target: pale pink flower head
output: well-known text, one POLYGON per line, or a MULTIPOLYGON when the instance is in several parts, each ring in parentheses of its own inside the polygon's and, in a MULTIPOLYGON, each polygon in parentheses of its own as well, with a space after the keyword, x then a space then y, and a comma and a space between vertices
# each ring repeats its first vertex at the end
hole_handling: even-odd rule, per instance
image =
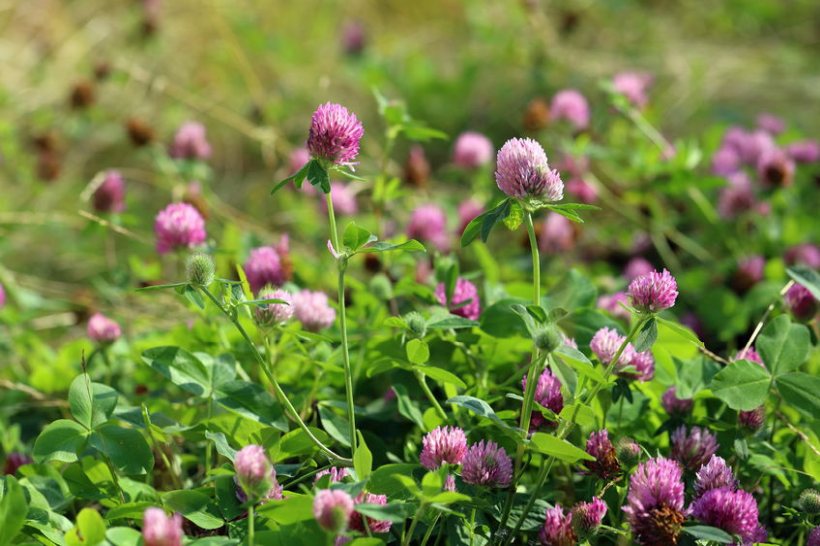
POLYGON ((347 528, 352 514, 354 510, 354 502, 351 496, 346 492, 338 489, 334 490, 325 489, 318 492, 314 498, 313 507, 313 514, 318 524, 326 531, 333 533, 341 533, 347 528))
POLYGON ((590 204, 594 203, 598 200, 599 194, 598 189, 591 183, 580 177, 573 177, 566 183, 566 192, 577 198, 578 201, 585 204, 590 204))
POLYGON ((664 268, 662 272, 654 271, 633 280, 630 284, 628 290, 633 306, 643 313, 654 313, 670 308, 674 305, 678 295, 678 288, 675 278, 664 268))
POLYGON ((485 211, 483 203, 475 199, 471 198, 460 203, 458 207, 459 226, 458 233, 459 235, 463 233, 469 223, 474 219, 485 211))
POLYGON ((617 73, 613 78, 613 86, 616 92, 625 96, 628 101, 634 106, 638 108, 644 108, 647 104, 649 100, 647 95, 648 89, 653 80, 652 76, 644 72, 628 71, 617 73))
POLYGON ((818 303, 811 291, 800 283, 795 283, 789 289, 784 296, 784 300, 789 310, 796 319, 803 321, 811 320, 817 314, 818 308, 818 303))
POLYGON ((786 127, 783 119, 770 113, 761 113, 757 118, 757 127, 762 130, 772 135, 778 135, 784 131, 786 127))
POLYGON ((100 313, 95 313, 89 319, 87 327, 87 335, 94 342, 102 344, 110 344, 117 340, 121 335, 121 329, 118 323, 100 313))
POLYGON ((636 379, 642 382, 650 381, 654 376, 654 358, 650 350, 642 352, 632 352, 628 366, 630 367, 626 369, 619 365, 616 369, 616 373, 621 377, 629 379, 636 379))
POLYGON ((455 165, 463 169, 469 170, 476 169, 489 163, 492 159, 494 150, 492 142, 483 134, 475 132, 463 132, 457 139, 454 146, 452 160, 455 165))
POLYGON ((622 510, 626 515, 635 541, 644 546, 658 546, 668 544, 676 544, 685 518, 684 511, 684 487, 681 467, 677 462, 660 457, 651 459, 638 465, 630 480, 627 504, 622 510))
POLYGON ((743 490, 724 488, 710 489, 692 503, 691 512, 693 517, 708 525, 719 528, 730 534, 740 536, 744 544, 748 543, 757 542, 761 527, 759 523, 759 513, 757 503, 751 494, 743 490))
POLYGON ((607 511, 607 505, 603 500, 594 496, 591 502, 581 502, 572 508, 571 513, 572 523, 573 529, 582 540, 590 536, 596 532, 602 523, 607 511))
MULTIPOLYGON (((539 404, 556 414, 560 414, 564 404, 563 396, 561 392, 561 383, 549 369, 545 369, 539 377, 534 396, 534 400, 539 404)), ((530 430, 534 430, 544 426, 551 427, 558 424, 553 421, 549 420, 537 409, 533 407, 530 423, 530 430)), ((522 391, 526 392, 527 384, 527 376, 522 377, 522 391)))
MULTIPOLYGON (((323 470, 317 473, 314 478, 314 483, 316 482, 325 475, 329 476, 331 483, 340 482, 349 475, 347 468, 343 467, 331 467, 331 468, 323 470)), ((395 392, 391 390, 387 392, 395 392)))
POLYGON ((694 404, 693 400, 689 398, 678 398, 676 394, 676 388, 673 386, 667 389, 662 396, 661 402, 663 407, 668 414, 673 417, 683 417, 690 414, 693 408, 694 404))
POLYGON ((540 144, 529 138, 521 139, 515 138, 507 141, 498 153, 495 177, 498 187, 507 195, 514 198, 523 199, 532 197, 549 201, 558 201, 562 199, 564 186, 558 171, 550 168, 546 155, 540 144))
POLYGON ((445 464, 460 464, 467 452, 467 441, 465 433, 461 428, 445 426, 436 428, 424 436, 422 451, 419 458, 422 465, 429 470, 434 470, 445 464))
POLYGON ((578 91, 574 89, 566 89, 560 91, 553 96, 550 106, 550 117, 554 120, 564 120, 568 122, 577 130, 581 130, 585 129, 589 126, 590 118, 590 113, 589 106, 585 97, 578 91))
MULTIPOLYGON (((349 216, 354 215, 358 212, 358 204, 356 198, 356 193, 351 189, 350 185, 337 181, 332 181, 330 185, 331 189, 331 198, 334 210, 336 214, 349 216)), ((327 212, 327 203, 323 194, 320 201, 323 212, 327 212)))
POLYGON ((615 477, 622 471, 617 456, 616 451, 608 435, 608 430, 602 429, 603 430, 591 432, 586 444, 586 452, 591 456, 595 457, 595 461, 587 461, 585 464, 589 470, 603 480, 609 480, 615 477))
POLYGON ((456 282, 452 296, 448 302, 446 296, 446 289, 444 283, 439 283, 435 290, 436 297, 441 305, 448 308, 454 314, 472 320, 478 320, 481 311, 480 302, 477 288, 473 283, 466 279, 459 277, 456 282))
POLYGON ((623 306, 629 304, 629 298, 626 292, 621 291, 610 295, 603 295, 598 298, 597 303, 598 308, 608 312, 615 317, 626 320, 630 319, 631 315, 630 311, 623 306))
POLYGON ((431 244, 437 249, 442 252, 446 252, 450 247, 449 235, 447 231, 447 221, 445 211, 440 207, 433 204, 427 204, 418 207, 412 211, 407 230, 407 236, 431 244))
MULTIPOLYGON (((618 350, 625 340, 625 336, 620 335, 616 330, 606 327, 600 329, 595 333, 590 342, 590 348, 602 364, 606 366, 612 362, 616 355, 618 350)), ((635 354, 635 350, 631 343, 627 343, 618 360, 618 366, 628 366, 631 362, 635 354)))
POLYGON ((765 369, 766 367, 761 357, 757 351, 754 348, 750 347, 747 350, 746 348, 739 350, 735 355, 730 358, 730 362, 734 362, 740 360, 746 360, 757 364, 765 369))
POLYGON ((1 282, 0 285, 0 309, 1 309, 5 306, 6 300, 6 295, 5 290, 1 282))
POLYGON ((470 447, 462 462, 462 479, 468 484, 502 488, 508 487, 512 479, 512 462, 504 448, 491 441, 482 440, 470 447))
POLYGON ((205 242, 206 238, 205 221, 197 209, 188 203, 172 203, 157 214, 155 221, 154 228, 156 239, 156 249, 159 254, 164 254, 173 251, 198 246, 205 242))
POLYGON ((310 152, 306 147, 300 146, 292 150, 289 157, 289 165, 290 173, 294 174, 303 168, 310 160, 310 152))
POLYGON ((211 147, 206 138, 206 130, 204 126, 197 122, 190 121, 182 124, 175 135, 169 151, 170 156, 177 159, 206 159, 210 157, 211 153, 211 147))
MULTIPOLYGON (((387 497, 384 495, 379 495, 363 492, 358 495, 355 500, 356 505, 363 503, 370 504, 387 505, 387 497)), ((376 533, 388 533, 393 523, 388 520, 376 520, 370 517, 366 517, 367 525, 371 532, 376 533)), ((349 528, 356 531, 365 532, 362 515, 355 511, 351 515, 349 528)))
POLYGON ((168 517, 161 508, 152 507, 146 509, 143 515, 143 526, 142 535, 144 546, 182 546, 182 541, 184 536, 182 528, 182 518, 178 513, 168 517))
POLYGON ((682 425, 671 434, 671 457, 679 462, 685 467, 691 470, 696 470, 709 461, 718 449, 718 445, 716 437, 705 428, 694 426, 688 432, 686 426, 682 425))
POLYGON ((820 144, 815 140, 805 140, 794 142, 786 146, 786 152, 792 160, 798 163, 816 163, 820 157, 820 144))
POLYGON ((724 145, 716 151, 712 157, 711 170, 713 174, 720 176, 726 176, 731 175, 739 171, 742 166, 742 160, 736 148, 724 145))
POLYGON ((713 455, 706 464, 702 465, 696 474, 696 480, 694 486, 695 492, 698 497, 710 490, 720 488, 728 488, 735 489, 737 483, 731 468, 727 465, 725 460, 719 456, 713 455))
POLYGON ((306 330, 313 332, 317 332, 331 326, 335 320, 336 316, 335 310, 329 305, 327 296, 324 292, 306 290, 302 290, 293 296, 294 310, 294 315, 306 330))
POLYGON ((280 286, 289 280, 291 271, 289 252, 289 240, 288 236, 283 236, 277 245, 258 247, 251 250, 243 266, 246 276, 252 292, 256 293, 267 285, 280 286))
POLYGON ((649 261, 642 257, 638 256, 631 258, 624 268, 623 274, 627 280, 631 281, 641 276, 645 275, 654 271, 654 266, 649 261))
POLYGON ((560 214, 553 212, 549 212, 546 217, 542 225, 541 236, 539 239, 539 245, 542 252, 549 254, 556 254, 568 251, 575 245, 576 231, 570 220, 560 214))
POLYGON ((276 473, 263 447, 254 443, 246 446, 237 452, 234 461, 235 479, 245 497, 256 499, 266 498, 276 486, 276 473))
POLYGON ((565 514, 561 504, 556 504, 553 508, 547 509, 545 516, 545 521, 539 532, 539 538, 542 546, 574 546, 578 543, 578 539, 575 534, 572 524, 573 514, 565 514))
POLYGON ((319 106, 312 117, 307 146, 312 156, 338 165, 351 166, 359 153, 360 141, 364 134, 364 127, 354 114, 341 105, 329 102, 319 106))
POLYGON ((820 269, 820 248, 814 244, 807 242, 790 247, 786 252, 784 258, 785 262, 789 265, 804 265, 813 269, 820 269))
POLYGON ((125 185, 124 180, 119 172, 115 170, 110 170, 105 173, 103 181, 95 191, 92 196, 92 203, 95 210, 102 213, 115 213, 122 212, 125 207, 124 199, 125 195, 125 185))
POLYGON ((255 316, 256 320, 259 325, 268 327, 280 324, 289 320, 293 317, 294 311, 293 296, 288 292, 281 289, 273 289, 267 286, 258 292, 257 299, 262 300, 272 299, 281 300, 286 303, 276 303, 262 304, 255 308, 255 316))
POLYGON ((786 187, 791 185, 794 179, 795 167, 795 163, 789 155, 782 149, 775 146, 768 147, 760 154, 756 165, 759 178, 765 184, 777 187, 786 187))

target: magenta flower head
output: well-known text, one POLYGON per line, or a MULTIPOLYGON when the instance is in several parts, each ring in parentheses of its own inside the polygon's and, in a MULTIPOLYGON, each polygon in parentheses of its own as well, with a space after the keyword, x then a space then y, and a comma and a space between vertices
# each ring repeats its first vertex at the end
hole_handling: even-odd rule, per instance
POLYGON ((724 145, 716 151, 712 157, 711 170, 713 174, 720 176, 728 176, 738 172, 742 166, 742 160, 736 148, 724 145))
POLYGON ((574 177, 569 180, 566 185, 566 189, 568 193, 576 197, 581 203, 588 204, 594 203, 598 200, 599 192, 596 186, 579 177, 574 177))
POLYGON ((756 542, 760 528, 758 506, 753 496, 745 491, 725 487, 709 490, 693 502, 691 508, 692 516, 706 524, 722 529, 731 534, 740 536, 744 544, 756 542))
POLYGON ((354 509, 354 502, 351 496, 343 490, 332 490, 326 489, 318 492, 314 498, 313 507, 313 514, 318 524, 326 531, 337 534, 342 532, 347 528, 354 509))
POLYGON ((529 138, 522 139, 514 138, 506 142, 497 154, 497 162, 495 176, 498 187, 508 196, 520 199, 535 198, 550 201, 560 201, 563 197, 563 183, 558 172, 550 168, 546 155, 540 144, 529 138))
POLYGON ((798 163, 816 163, 820 157, 820 143, 815 140, 804 140, 802 141, 794 142, 786 146, 786 152, 792 160, 798 163))
POLYGON ((285 322, 292 318, 294 314, 293 296, 287 291, 280 289, 275 290, 267 286, 258 292, 257 300, 268 300, 275 299, 284 301, 286 303, 275 303, 263 304, 255 308, 255 316, 257 324, 263 327, 271 327, 285 322))
POLYGON ((631 104, 638 108, 644 108, 648 102, 647 91, 653 80, 652 76, 646 73, 631 71, 625 71, 617 74, 613 77, 613 87, 619 94, 624 95, 631 104))
POLYGON ((807 546, 820 546, 820 526, 815 526, 809 534, 807 541, 807 546))
POLYGON ((785 302, 793 316, 797 319, 803 321, 811 320, 817 313, 818 308, 817 301, 812 293, 806 287, 799 283, 795 283, 789 288, 784 297, 785 302))
POLYGON ((640 445, 632 439, 628 437, 620 437, 616 443, 615 448, 618 461, 625 467, 632 467, 640 460, 642 452, 640 445))
POLYGON ((744 294, 764 278, 765 260, 764 256, 755 255, 743 259, 738 262, 738 266, 733 275, 732 280, 732 286, 739 294, 744 294))
POLYGON ((317 473, 314 478, 314 483, 318 481, 321 478, 326 475, 330 477, 330 483, 340 482, 346 477, 348 476, 348 472, 347 468, 343 467, 331 467, 331 468, 323 470, 317 473))
POLYGON ((573 529, 578 537, 583 540, 594 534, 598 529, 602 523, 607 511, 607 505, 603 500, 594 496, 591 502, 581 502, 574 506, 571 511, 572 525, 573 529))
POLYGON ((654 358, 650 350, 642 352, 635 352, 631 353, 631 358, 627 367, 623 367, 619 365, 616 369, 616 373, 621 377, 628 379, 634 379, 643 382, 650 381, 654 376, 654 358))
POLYGON ((686 426, 679 426, 671 435, 671 457, 679 462, 686 468, 692 470, 696 470, 708 462, 710 458, 714 455, 718 448, 716 437, 705 428, 694 426, 687 432, 686 426))
POLYGON ((803 243, 789 248, 784 255, 785 262, 789 265, 801 264, 813 269, 820 269, 820 247, 810 243, 803 243))
MULTIPOLYGON (((356 505, 363 503, 368 504, 387 505, 387 497, 384 495, 379 495, 368 493, 360 493, 355 500, 356 505)), ((393 523, 388 520, 378 520, 368 517, 366 519, 368 528, 374 533, 388 533, 393 523)), ((365 528, 362 519, 362 515, 354 511, 351 515, 349 528, 361 532, 365 532, 365 528)))
POLYGON ((25 465, 33 463, 32 458, 25 454, 18 452, 10 452, 6 457, 3 467, 2 475, 15 475, 19 468, 25 465))
POLYGON ((625 266, 623 274, 627 280, 631 281, 639 277, 650 273, 654 271, 654 267, 649 261, 642 257, 636 256, 631 259, 625 266))
POLYGON ((752 410, 746 411, 738 411, 738 424, 744 429, 751 432, 754 432, 762 428, 765 421, 765 406, 760 406, 752 410))
POLYGON ((491 441, 482 440, 470 447, 462 462, 462 479, 468 484, 502 488, 508 487, 512 479, 512 462, 504 448, 491 441))
POLYGON ((595 461, 587 461, 585 464, 590 471, 604 480, 609 480, 620 474, 621 468, 616 453, 615 449, 608 436, 608 431, 605 429, 591 433, 586 445, 586 452, 591 456, 595 457, 595 461))
POLYGON ((590 119, 590 115, 589 106, 584 96, 578 91, 574 89, 568 89, 557 92, 553 97, 550 106, 550 115, 553 120, 564 120, 570 123, 577 130, 582 130, 588 127, 590 119))
MULTIPOLYGON (((539 377, 534 396, 535 401, 542 406, 547 408, 556 414, 560 413, 564 405, 560 382, 549 369, 545 369, 539 377)), ((553 421, 547 420, 535 407, 531 416, 530 425, 530 431, 544 426, 552 427, 558 424, 553 421)), ((522 391, 526 391, 527 383, 527 376, 522 377, 522 391)))
POLYGON ((143 515, 143 524, 142 537, 145 546, 182 546, 183 535, 182 524, 182 517, 178 514, 168 517, 161 508, 152 507, 146 509, 143 515))
POLYGON ((628 290, 633 306, 643 313, 655 313, 672 307, 678 295, 678 288, 675 278, 665 269, 661 272, 654 271, 633 280, 630 284, 628 290))
POLYGON ((795 163, 785 150, 772 146, 767 148, 760 154, 756 164, 758 175, 761 181, 770 186, 783 187, 790 186, 794 179, 795 167, 795 163))
POLYGON ((317 332, 331 326, 335 320, 336 316, 335 310, 329 305, 326 293, 315 291, 303 290, 293 295, 294 315, 306 330, 313 332, 317 332))
POLYGON ((597 301, 597 306, 598 308, 608 312, 615 317, 627 320, 631 318, 631 313, 623 305, 629 305, 629 298, 626 292, 621 291, 613 294, 600 296, 597 301))
POLYGON ((784 131, 786 127, 783 119, 770 113, 761 113, 757 118, 757 127, 762 130, 774 135, 778 135, 784 131))
POLYGON ((154 228, 156 239, 156 248, 158 253, 163 254, 176 250, 193 247, 204 243, 206 238, 205 221, 197 209, 188 203, 172 203, 157 214, 155 221, 154 228))
POLYGON ((121 174, 115 170, 111 170, 106 172, 102 182, 93 193, 92 198, 92 203, 95 210, 102 213, 116 213, 124 211, 125 184, 121 174))
POLYGON ((243 267, 252 292, 256 293, 267 285, 280 286, 289 280, 291 271, 289 252, 289 238, 284 235, 276 246, 266 246, 255 248, 251 251, 243 267))
POLYGON ((579 542, 573 529, 572 522, 573 518, 572 514, 565 514, 563 509, 559 503, 552 508, 546 510, 545 521, 539 533, 539 537, 541 545, 546 546, 574 546, 579 542))
POLYGON ((539 239, 539 246, 542 252, 550 254, 558 254, 572 249, 575 244, 576 235, 576 231, 571 221, 565 217, 555 212, 549 212, 546 217, 542 225, 541 236, 539 239))
POLYGON ((696 479, 694 487, 697 498, 701 496, 708 491, 713 489, 724 488, 736 489, 736 481, 733 473, 731 469, 726 463, 724 459, 714 454, 707 463, 700 467, 696 474, 696 479))
POLYGON ((121 335, 121 329, 118 323, 100 313, 95 313, 90 317, 87 327, 87 335, 93 341, 100 344, 110 344, 117 340, 121 335))
POLYGON ((683 417, 690 414, 694 404, 693 400, 687 398, 683 399, 676 397, 676 388, 673 386, 667 389, 662 396, 661 402, 663 407, 668 414, 673 417, 683 417))
POLYGON ((458 235, 462 234, 470 222, 485 211, 485 207, 480 201, 471 198, 464 201, 459 204, 458 209, 459 224, 458 235))
POLYGON ((294 174, 300 170, 310 161, 310 153, 306 147, 301 146, 293 149, 289 156, 289 165, 290 173, 294 174))
POLYGON ((431 244, 441 252, 446 252, 450 248, 449 236, 447 232, 446 219, 446 214, 442 208, 433 204, 421 205, 413 211, 407 229, 407 236, 431 244))
POLYGON ((681 468, 677 462, 664 458, 654 458, 638 465, 631 478, 627 500, 627 505, 623 508, 632 531, 634 540, 644 546, 662 546, 676 544, 684 519, 684 487, 681 468))
MULTIPOLYGON (((626 339, 625 336, 621 336, 616 330, 606 327, 600 329, 595 333, 590 342, 590 348, 602 364, 606 366, 612 362, 616 355, 620 347, 626 339)), ((631 343, 628 343, 618 359, 617 366, 622 367, 630 365, 636 353, 631 343)))
POLYGON ((1 309, 5 306, 6 300, 6 295, 5 290, 1 282, 0 285, 0 309, 1 309))
POLYGON ((169 151, 170 156, 177 159, 206 159, 210 157, 211 153, 211 147, 206 138, 206 132, 205 128, 202 124, 195 122, 187 122, 181 125, 174 137, 174 139, 169 151))
POLYGON ((492 142, 485 135, 475 132, 463 132, 456 140, 453 152, 452 160, 455 165, 466 170, 470 170, 478 168, 489 163, 492 159, 494 150, 492 142))
POLYGON ((263 447, 259 445, 251 444, 237 451, 234 462, 237 483, 248 497, 254 499, 264 498, 269 494, 276 475, 274 467, 270 462, 263 447))
POLYGON ((307 144, 308 149, 314 158, 344 166, 352 166, 359 152, 360 141, 364 134, 363 126, 356 116, 341 105, 329 102, 319 106, 312 117, 307 144))
POLYGON ((422 451, 419 458, 422 465, 429 470, 434 470, 445 464, 460 464, 467 453, 467 443, 466 436, 463 430, 457 427, 450 427, 446 426, 436 428, 424 436, 422 451))
POLYGON ((349 21, 342 27, 342 46, 345 53, 352 56, 358 55, 362 53, 365 47, 367 39, 364 24, 360 21, 349 21))
POLYGON ((754 348, 750 347, 747 349, 743 349, 737 352, 734 356, 730 358, 730 362, 734 362, 740 360, 746 360, 757 364, 765 369, 765 365, 762 359, 757 351, 754 348))
POLYGON ((466 279, 459 277, 456 282, 452 296, 448 302, 446 296, 446 290, 443 283, 439 283, 436 288, 435 293, 436 297, 441 305, 446 307, 454 314, 472 320, 477 320, 480 315, 480 301, 477 288, 473 283, 466 279))

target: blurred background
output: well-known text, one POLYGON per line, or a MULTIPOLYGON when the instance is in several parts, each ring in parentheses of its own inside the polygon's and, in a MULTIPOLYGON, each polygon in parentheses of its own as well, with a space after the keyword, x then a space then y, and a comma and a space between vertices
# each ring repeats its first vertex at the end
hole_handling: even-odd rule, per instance
MULTIPOLYGON (((433 173, 448 164, 454 137, 466 129, 486 133, 497 147, 514 135, 541 137, 551 158, 545 108, 551 96, 562 88, 576 88, 588 98, 593 113, 588 138, 594 140, 606 131, 610 143, 627 142, 610 123, 613 113, 602 86, 621 70, 637 70, 652 76, 651 104, 643 114, 670 142, 698 142, 698 169, 708 172, 708 158, 731 123, 752 126, 757 115, 767 111, 784 119, 788 135, 817 136, 816 123, 820 116, 820 4, 812 0, 730 0, 706 3, 694 0, 520 1, 436 0, 271 1, 213 0, 0 0, 0 280, 36 330, 67 334, 93 310, 127 306, 136 315, 147 300, 133 297, 132 286, 168 277, 168 266, 153 253, 152 223, 156 212, 173 199, 200 200, 209 213, 208 228, 226 261, 240 261, 253 244, 271 243, 289 231, 296 256, 316 255, 322 251, 323 229, 310 229, 323 215, 305 214, 294 196, 271 200, 270 187, 290 172, 288 157, 305 140, 311 112, 317 104, 330 100, 344 104, 359 115, 366 127, 360 172, 404 174, 409 144, 401 140, 388 151, 374 92, 404 101, 413 117, 449 135, 423 147, 433 173), (205 124, 213 153, 206 164, 180 168, 163 153, 178 126, 189 119, 205 124), (126 211, 112 220, 95 214, 88 200, 106 169, 118 169, 128 183, 126 211)), ((590 236, 605 246, 624 220, 602 214, 591 221, 590 236)), ((444 172, 419 192, 458 190, 459 179, 444 172)), ((778 243, 800 243, 812 225, 792 225, 778 243)), ((493 184, 489 171, 482 180, 488 197, 493 184)), ((321 283, 321 274, 302 271, 303 277, 321 283)), ((407 218, 398 205, 395 216, 407 218)))

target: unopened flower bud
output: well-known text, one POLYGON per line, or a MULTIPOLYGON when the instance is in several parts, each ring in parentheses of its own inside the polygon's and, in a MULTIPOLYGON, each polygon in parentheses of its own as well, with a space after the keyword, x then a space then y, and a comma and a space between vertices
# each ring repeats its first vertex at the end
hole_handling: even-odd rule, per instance
POLYGON ((623 467, 630 467, 635 465, 640 460, 641 450, 640 446, 633 439, 626 437, 622 437, 617 442, 615 447, 618 461, 620 462, 623 467))
POLYGON ((425 319, 418 312, 412 311, 404 316, 408 328, 417 338, 423 338, 426 334, 427 325, 425 319))
POLYGON ((546 352, 551 352, 558 348, 563 342, 560 334, 556 328, 550 326, 539 330, 533 337, 536 347, 546 352))
POLYGON ((374 296, 383 301, 387 301, 393 297, 392 286, 388 277, 382 273, 372 278, 369 284, 370 291, 374 296))
POLYGON ((196 253, 189 256, 186 262, 186 269, 188 281, 192 284, 206 287, 213 282, 215 274, 215 268, 213 260, 209 255, 201 253, 196 253))
POLYGON ((820 513, 820 491, 811 488, 803 491, 802 492, 799 497, 798 504, 803 511, 809 514, 815 515, 820 513))

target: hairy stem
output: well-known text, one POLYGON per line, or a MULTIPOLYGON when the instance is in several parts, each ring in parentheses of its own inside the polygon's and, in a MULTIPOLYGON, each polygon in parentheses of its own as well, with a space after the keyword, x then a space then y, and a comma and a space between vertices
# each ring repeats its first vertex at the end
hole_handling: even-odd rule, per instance
POLYGON ((423 391, 444 422, 447 422, 448 418, 446 413, 441 406, 427 384, 425 375, 421 371, 416 371, 415 375, 423 391))

